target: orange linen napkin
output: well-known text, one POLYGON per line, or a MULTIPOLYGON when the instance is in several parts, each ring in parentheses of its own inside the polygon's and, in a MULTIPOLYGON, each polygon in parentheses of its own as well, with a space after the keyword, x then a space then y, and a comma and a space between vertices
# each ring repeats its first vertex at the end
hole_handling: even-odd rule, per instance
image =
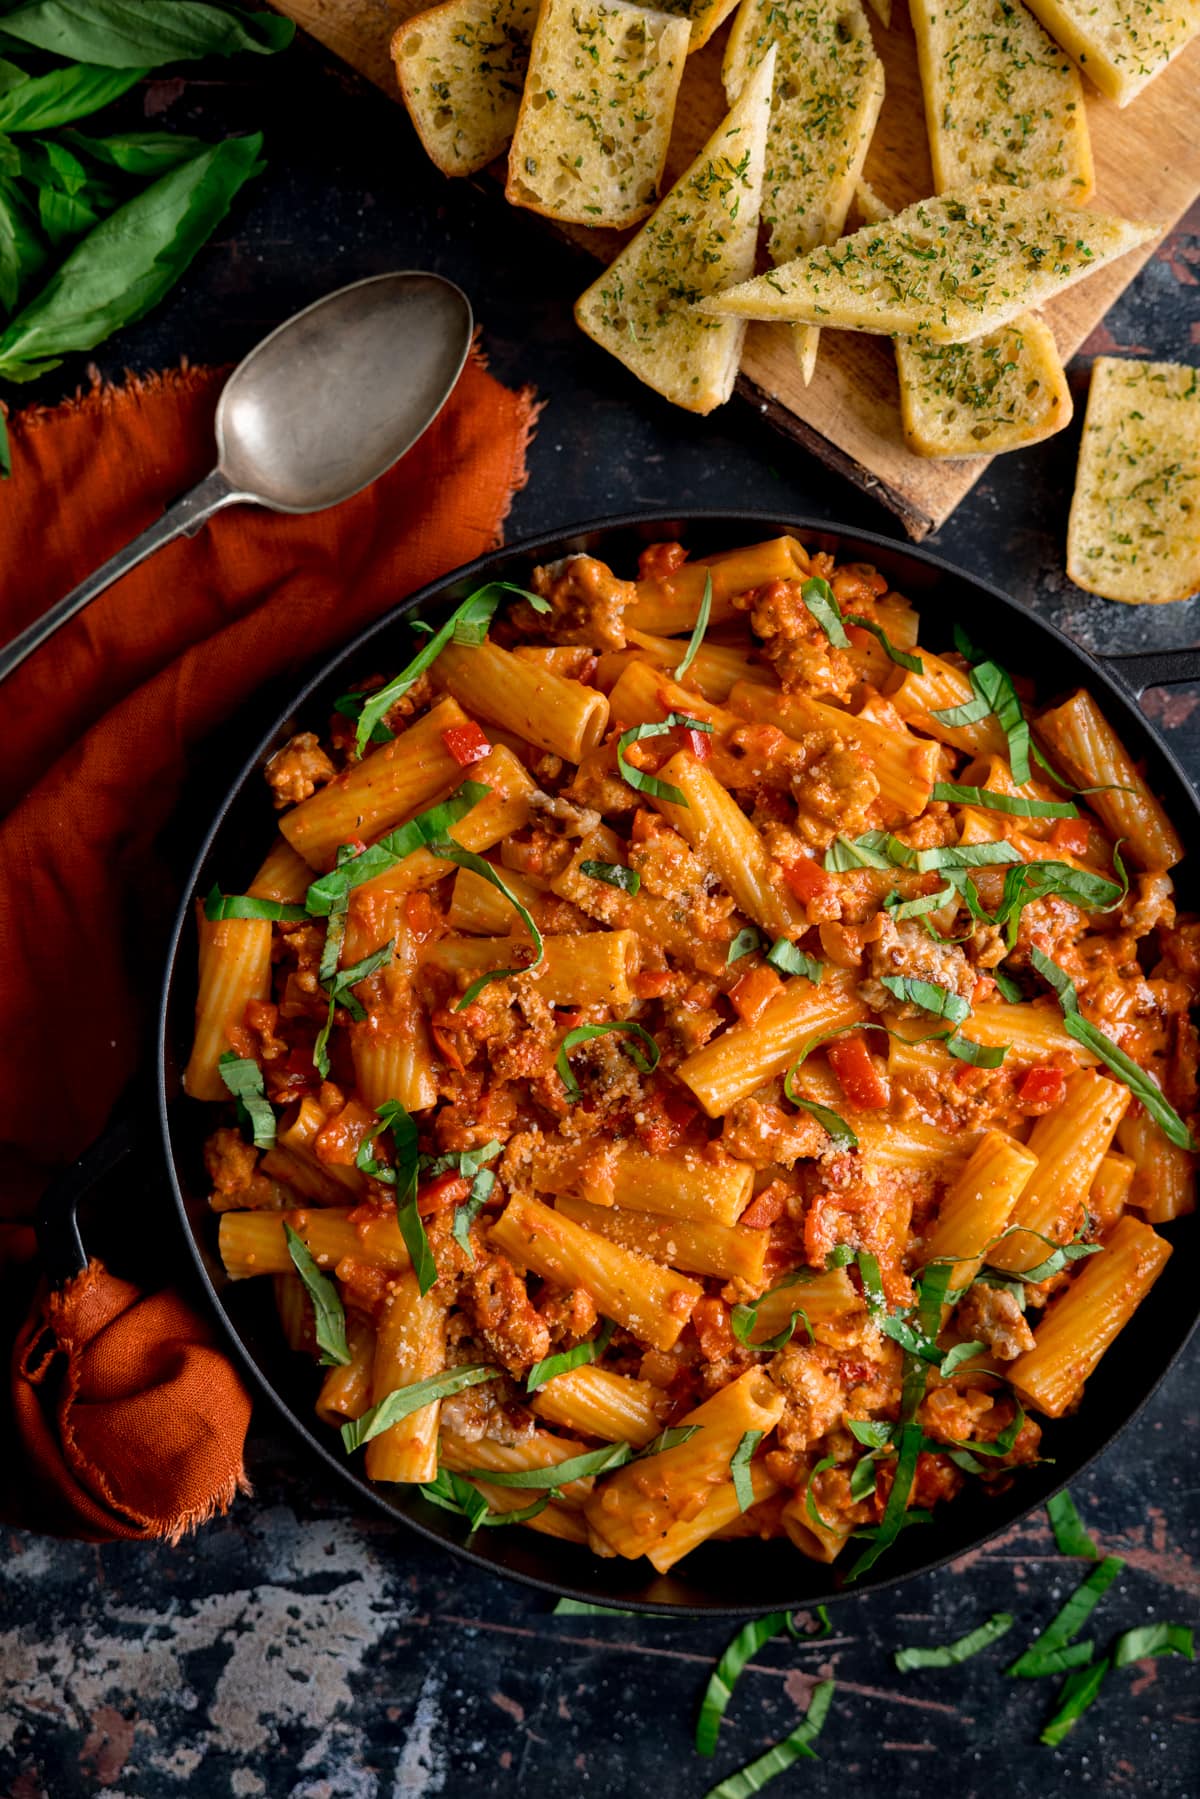
MULTIPOLYGON (((205 1321, 171 1291, 146 1296, 96 1263, 58 1295, 35 1279, 31 1217, 48 1173, 71 1160, 96 1136, 147 1047, 167 928, 177 897, 155 846, 209 737, 267 681, 326 654, 415 588, 498 544, 513 493, 525 483, 525 451, 538 409, 530 391, 506 391, 473 353, 451 400, 424 439, 373 488, 332 510, 296 520, 238 507, 155 555, 39 650, 0 690, 4 753, 0 763, 0 973, 0 1301, 13 1346, 0 1475, 0 1516, 89 1539, 177 1534, 229 1503, 240 1482, 249 1400, 205 1321)), ((0 633, 6 641, 147 524, 211 466, 220 371, 185 369, 12 419, 13 478, 0 489, 0 633)))

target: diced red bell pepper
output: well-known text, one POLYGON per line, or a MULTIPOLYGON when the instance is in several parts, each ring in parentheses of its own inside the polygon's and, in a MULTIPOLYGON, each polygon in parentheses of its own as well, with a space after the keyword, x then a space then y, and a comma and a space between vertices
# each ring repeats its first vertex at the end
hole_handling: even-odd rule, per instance
POLYGON ((468 767, 488 755, 492 747, 478 723, 472 719, 463 724, 450 727, 441 733, 446 749, 460 767, 468 767))
POLYGON ((832 885, 831 878, 816 861, 808 858, 802 858, 782 868, 784 881, 793 894, 803 903, 828 893, 832 885))
POLYGON ((862 1036, 851 1036, 830 1042, 827 1051, 828 1059, 847 1099, 854 1108, 866 1110, 885 1108, 890 1100, 889 1085, 876 1068, 862 1036))
POLYGON ((1081 856, 1087 852, 1089 841, 1089 824, 1084 817, 1073 819, 1064 819, 1056 820, 1050 833, 1050 842, 1053 848, 1065 853, 1081 856))
POLYGON ((414 937, 421 941, 430 936, 436 927, 437 916, 432 900, 427 892, 420 891, 406 895, 404 907, 406 925, 414 937))
POLYGON ((729 997, 739 1017, 749 1024, 754 1024, 770 1002, 779 994, 781 986, 780 978, 774 969, 763 963, 744 974, 737 982, 731 991, 729 997))
POLYGON ((1021 1110, 1025 1113, 1033 1115, 1045 1114, 1059 1107, 1065 1099, 1066 1087, 1066 1077, 1062 1071, 1050 1068, 1035 1068, 1029 1070, 1021 1079, 1017 1088, 1017 1100, 1021 1110))
POLYGON ((782 1181, 774 1181, 747 1206, 738 1219, 739 1226, 756 1229, 767 1229, 781 1218, 786 1210, 787 1190, 782 1181))
POLYGON ((675 977, 669 970, 646 970, 634 975, 631 980, 631 985, 636 996, 641 999, 651 999, 660 998, 670 990, 675 977))
POLYGON ((421 1186, 418 1195, 417 1210, 423 1218, 466 1200, 470 1192, 471 1182, 452 1170, 446 1172, 421 1186))
POLYGON ((688 727, 680 727, 685 748, 699 761, 707 761, 711 752, 711 734, 688 727))
POLYGON ((691 1322, 696 1332, 702 1353, 706 1360, 717 1361, 732 1355, 736 1346, 729 1324, 729 1309, 718 1296, 706 1296, 698 1301, 691 1314, 691 1322))

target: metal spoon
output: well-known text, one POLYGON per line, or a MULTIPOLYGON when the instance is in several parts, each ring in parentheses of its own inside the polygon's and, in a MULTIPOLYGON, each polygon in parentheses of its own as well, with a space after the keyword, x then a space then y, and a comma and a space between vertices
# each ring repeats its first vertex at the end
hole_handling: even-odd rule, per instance
POLYGON ((0 651, 0 680, 116 580, 179 534, 194 535, 213 513, 235 503, 251 503, 289 514, 304 514, 338 504, 374 481, 418 440, 438 414, 458 380, 470 345, 473 323, 469 300, 455 285, 431 273, 405 272, 375 276, 342 288, 302 310, 263 340, 235 369, 221 395, 215 419, 217 468, 137 537, 0 651))

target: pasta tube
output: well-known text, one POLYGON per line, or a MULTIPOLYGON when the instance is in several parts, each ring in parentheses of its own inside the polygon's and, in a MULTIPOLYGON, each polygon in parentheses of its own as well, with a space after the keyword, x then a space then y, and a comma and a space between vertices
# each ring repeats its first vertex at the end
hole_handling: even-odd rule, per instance
POLYGON ((609 703, 605 696, 575 680, 569 680, 519 658, 489 641, 475 646, 448 644, 433 667, 433 678, 473 714, 492 721, 539 748, 576 763, 600 743, 608 727, 609 703))
POLYGON ((1008 1377, 1019 1398, 1052 1418, 1062 1416, 1160 1275, 1173 1249, 1144 1222, 1127 1215, 1120 1220, 1100 1252, 1087 1259, 1062 1293, 1052 1299, 1034 1334, 1034 1347, 1009 1364, 1008 1377))
POLYGON ((695 1282, 612 1243, 524 1195, 514 1193, 491 1232, 491 1240, 516 1266, 532 1270, 566 1288, 581 1286, 591 1295, 599 1311, 659 1350, 673 1347, 703 1289, 695 1282))

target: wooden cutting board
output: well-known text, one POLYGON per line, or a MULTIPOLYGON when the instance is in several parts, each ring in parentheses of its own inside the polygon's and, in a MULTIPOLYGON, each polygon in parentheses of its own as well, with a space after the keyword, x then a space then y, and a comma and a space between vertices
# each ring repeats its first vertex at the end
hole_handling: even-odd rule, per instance
MULTIPOLYGON (((978 479, 989 459, 937 463, 914 456, 902 442, 893 351, 888 339, 825 330, 813 382, 803 387, 786 328, 752 325, 748 333, 738 389, 775 426, 893 509, 915 540, 940 526, 978 479)), ((1200 43, 1200 38, 1124 112, 1084 85, 1097 180, 1092 208, 1172 226, 1200 194, 1200 43)), ((887 30, 872 16, 875 44, 886 68, 886 97, 864 172, 880 198, 896 209, 933 191, 915 46, 905 0, 894 0, 893 22, 887 30)), ((399 22, 424 8, 425 0, 270 0, 275 7, 398 102, 388 49, 391 32, 399 22)), ((689 61, 680 92, 667 167, 668 182, 686 167, 726 110, 719 74, 727 27, 689 61)), ((1065 361, 1074 354, 1156 248, 1153 241, 1089 277, 1045 309, 1065 361)), ((554 227, 599 257, 611 257, 622 240, 615 232, 554 227)), ((1161 344, 1156 353, 1168 358, 1178 346, 1161 344)))

